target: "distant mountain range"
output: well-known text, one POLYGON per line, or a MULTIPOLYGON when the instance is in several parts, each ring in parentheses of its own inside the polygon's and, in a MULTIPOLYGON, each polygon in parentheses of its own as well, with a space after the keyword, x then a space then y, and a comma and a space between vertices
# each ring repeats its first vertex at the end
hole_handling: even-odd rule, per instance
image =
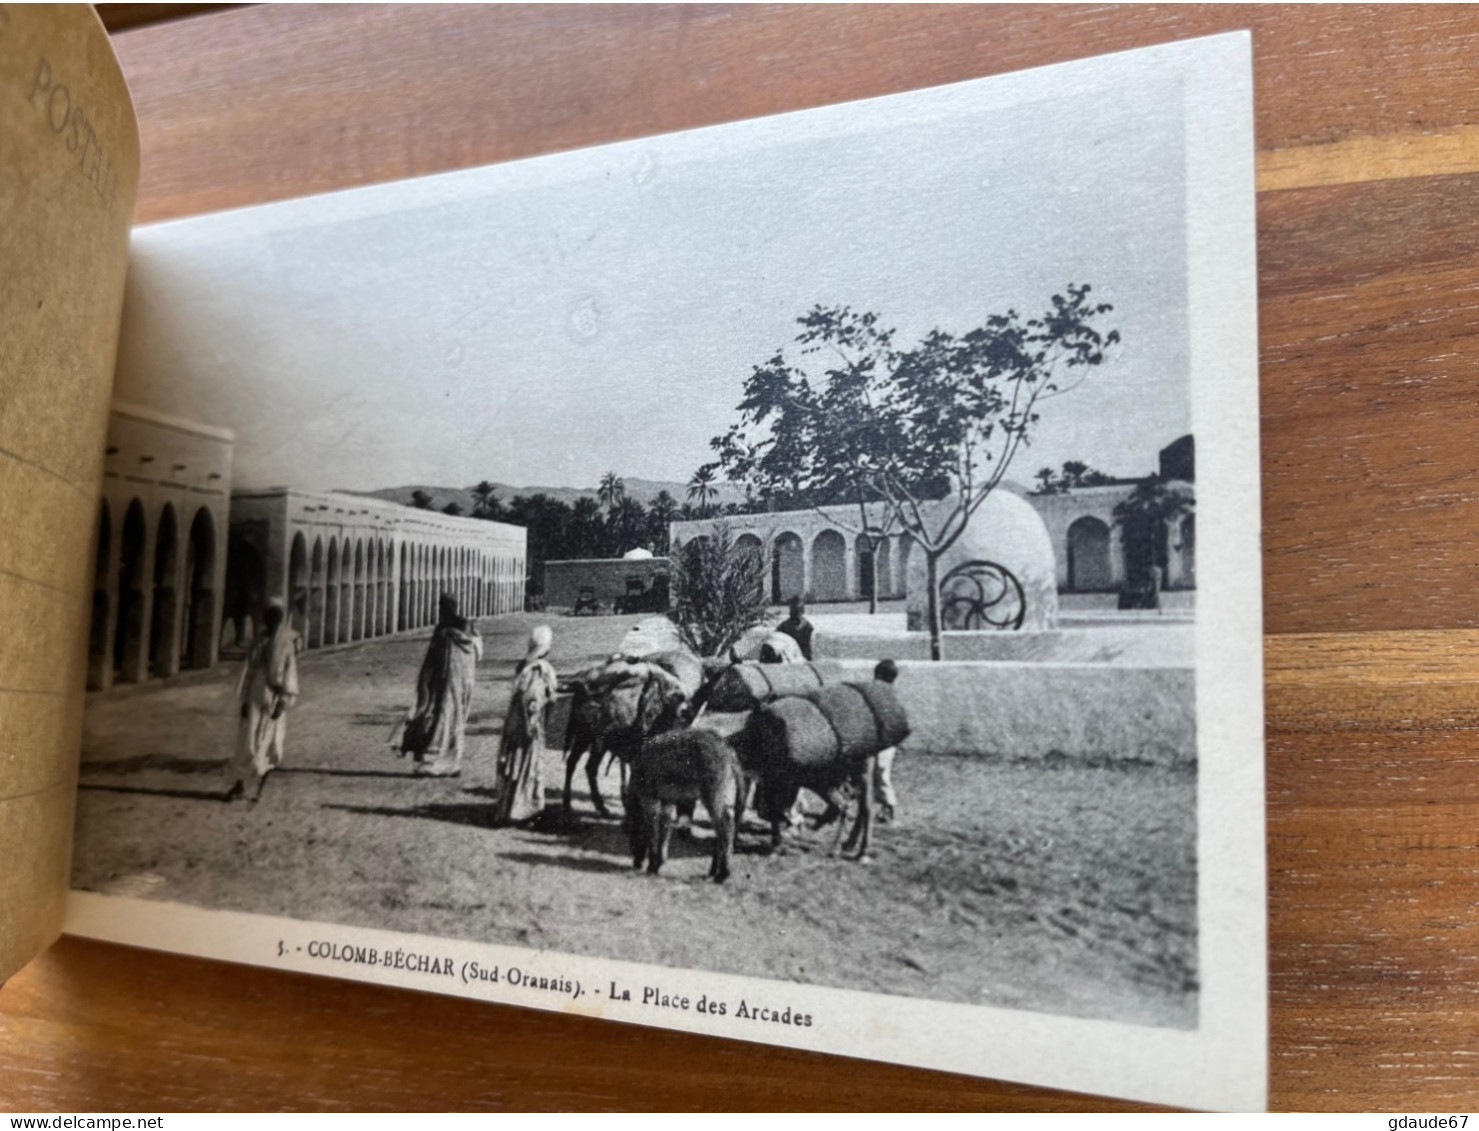
MULTIPOLYGON (((471 487, 464 488, 424 485, 406 485, 367 491, 348 491, 344 493, 366 496, 411 506, 414 493, 421 490, 432 498, 432 509, 440 511, 453 501, 460 505, 463 514, 471 514, 476 504, 476 498, 471 487)), ((497 498, 506 506, 516 497, 542 494, 569 504, 582 497, 597 498, 597 488, 548 487, 542 486, 517 487, 495 482, 497 498)), ((657 481, 628 477, 624 482, 626 495, 647 506, 664 489, 680 504, 686 501, 687 483, 675 481, 657 481)), ((715 483, 718 494, 715 501, 720 505, 743 501, 743 492, 738 486, 725 482, 715 483)))

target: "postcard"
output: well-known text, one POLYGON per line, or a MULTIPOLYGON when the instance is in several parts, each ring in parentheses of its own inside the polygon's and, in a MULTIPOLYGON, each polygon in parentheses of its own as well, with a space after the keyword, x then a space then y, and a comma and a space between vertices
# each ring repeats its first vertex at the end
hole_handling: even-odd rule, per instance
POLYGON ((1250 36, 1241 32, 774 117, 144 227, 135 231, 104 486, 69 931, 132 945, 1194 1108, 1259 1109, 1266 1103, 1267 1024, 1255 240, 1250 36))

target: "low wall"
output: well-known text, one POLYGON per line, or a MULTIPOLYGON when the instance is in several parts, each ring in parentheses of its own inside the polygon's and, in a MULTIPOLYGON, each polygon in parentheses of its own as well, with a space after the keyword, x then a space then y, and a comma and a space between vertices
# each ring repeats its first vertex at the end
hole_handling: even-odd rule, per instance
MULTIPOLYGON (((995 663, 914 661, 901 663, 895 689, 908 714, 912 732, 904 747, 906 752, 1015 759, 1040 759, 1059 755, 1090 762, 1141 761, 1164 765, 1188 765, 1196 762, 1195 673, 1191 668, 1141 668, 1095 664, 995 663)), ((872 660, 840 660, 841 666, 861 679, 871 678, 872 660)))
POLYGON ((582 587, 590 587, 606 612, 611 612, 613 603, 626 595, 627 578, 641 578, 645 588, 650 589, 656 577, 668 574, 669 564, 666 558, 646 559, 615 559, 557 560, 545 562, 543 566, 544 598, 546 608, 573 608, 582 587))
MULTIPOLYGON (((902 753, 1027 760, 1061 756, 1092 763, 1139 761, 1168 766, 1193 765, 1196 761, 1195 676, 1192 668, 1142 668, 1096 664, 1003 663, 902 661, 895 689, 908 714, 912 732, 902 753)), ((547 742, 561 746, 568 704, 560 701, 550 715, 547 742)), ((848 679, 871 679, 873 660, 838 660, 848 679)))
MULTIPOLYGON (((990 631, 942 633, 942 653, 945 661, 973 661, 1108 664, 1136 667, 1192 667, 1194 663, 1194 623, 1188 619, 1106 622, 1035 632, 990 631)), ((928 660, 930 648, 928 633, 906 631, 901 617, 822 614, 814 618, 813 650, 815 658, 883 658, 928 660)))

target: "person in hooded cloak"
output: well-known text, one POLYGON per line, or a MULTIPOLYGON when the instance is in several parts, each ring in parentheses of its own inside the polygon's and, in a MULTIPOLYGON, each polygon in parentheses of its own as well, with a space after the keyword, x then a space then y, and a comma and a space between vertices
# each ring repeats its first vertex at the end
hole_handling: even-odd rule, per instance
POLYGON ((285 607, 279 599, 267 602, 263 616, 264 632, 252 645, 236 689, 241 719, 237 755, 237 782, 232 794, 246 793, 253 802, 259 798, 267 775, 283 763, 286 712, 294 705, 299 695, 297 665, 298 637, 287 621, 285 607), (249 769, 254 779, 249 787, 246 780, 249 769))
POLYGON ((552 643, 552 633, 548 626, 541 625, 532 630, 526 655, 519 665, 513 682, 509 706, 504 721, 495 788, 494 817, 498 823, 517 823, 533 819, 543 811, 544 804, 540 766, 544 743, 546 708, 556 694, 557 676, 546 658, 552 643))
POLYGON ((417 678, 416 701, 406 720, 400 746, 401 754, 412 756, 418 771, 433 776, 459 776, 466 745, 466 729, 476 677, 476 666, 482 656, 482 640, 475 624, 460 615, 456 598, 444 592, 439 598, 439 617, 417 678))

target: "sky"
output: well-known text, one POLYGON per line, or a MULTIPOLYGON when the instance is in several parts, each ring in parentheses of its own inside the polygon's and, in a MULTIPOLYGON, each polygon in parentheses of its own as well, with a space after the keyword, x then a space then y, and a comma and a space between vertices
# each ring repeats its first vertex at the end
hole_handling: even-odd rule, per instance
POLYGON ((480 480, 592 488, 609 469, 623 476, 683 481, 712 456, 707 442, 731 424, 746 376, 794 338, 797 318, 816 303, 874 310, 907 344, 935 327, 962 333, 1009 306, 1032 315, 1069 282, 1091 283, 1124 345, 1071 392, 1044 405, 1041 428, 1009 476, 1026 483, 1037 469, 1077 458, 1114 475, 1146 474, 1162 446, 1189 430, 1183 110, 1178 80, 1151 68, 1102 74, 1079 64, 1052 82, 1032 75, 990 80, 141 228, 134 236, 117 397, 236 432, 235 486, 370 489, 408 484, 467 486, 480 480))

